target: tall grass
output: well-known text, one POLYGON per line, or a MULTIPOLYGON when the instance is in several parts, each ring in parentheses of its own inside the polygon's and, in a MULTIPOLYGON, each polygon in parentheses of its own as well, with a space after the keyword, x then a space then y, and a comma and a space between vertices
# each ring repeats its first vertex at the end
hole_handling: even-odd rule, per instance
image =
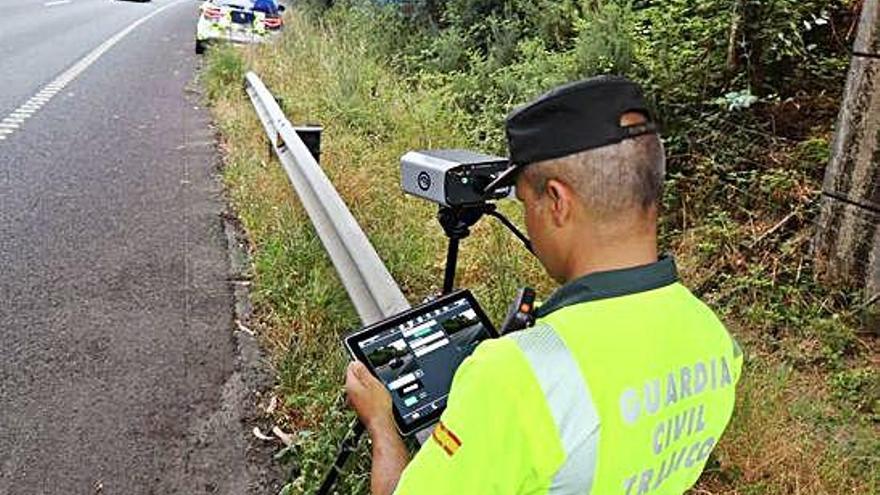
MULTIPOLYGON (((222 134, 227 192, 251 240, 257 327, 279 377, 276 392, 284 400, 278 419, 299 440, 292 456, 297 475, 288 489, 294 493, 313 493, 350 417, 339 400, 345 359, 338 339, 359 322, 280 166, 268 158, 262 130, 240 86, 244 67, 257 71, 294 121, 324 124, 322 164, 411 302, 439 291, 446 244, 430 204, 401 194, 398 173, 400 155, 411 149, 473 146, 486 138, 472 135, 459 124, 474 118, 456 104, 455 86, 401 75, 387 61, 366 28, 352 28, 351 19, 310 19, 294 11, 279 42, 251 49, 221 48, 210 53, 204 80, 222 134)), ((783 162, 768 172, 732 173, 719 185, 711 157, 694 157, 686 172, 670 176, 663 244, 677 254, 686 281, 721 312, 748 354, 734 419, 696 493, 756 494, 795 493, 862 494, 880 493, 880 414, 876 339, 860 332, 841 311, 841 297, 813 286, 809 272, 810 197, 818 187, 816 167, 822 167, 832 120, 827 116, 804 144, 785 142, 765 151, 783 162), (805 205, 785 234, 752 243, 790 211, 790 205, 805 205)), ((517 285, 535 285, 545 297, 553 287, 539 266, 501 226, 484 219, 463 244, 458 285, 472 288, 497 322, 517 285)), ((363 451, 342 481, 339 493, 366 493, 368 486, 363 451)), ((505 204, 503 209, 519 222, 517 205, 505 204)))

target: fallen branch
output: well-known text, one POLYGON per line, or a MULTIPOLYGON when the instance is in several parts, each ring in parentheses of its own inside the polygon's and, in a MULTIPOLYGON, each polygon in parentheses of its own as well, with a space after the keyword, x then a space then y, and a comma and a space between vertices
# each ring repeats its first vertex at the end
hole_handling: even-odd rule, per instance
POLYGON ((796 209, 787 215, 775 225, 763 233, 748 246, 746 246, 746 249, 750 250, 756 247, 767 238, 771 236, 776 232, 786 225, 789 221, 797 216, 801 213, 801 209, 796 209))

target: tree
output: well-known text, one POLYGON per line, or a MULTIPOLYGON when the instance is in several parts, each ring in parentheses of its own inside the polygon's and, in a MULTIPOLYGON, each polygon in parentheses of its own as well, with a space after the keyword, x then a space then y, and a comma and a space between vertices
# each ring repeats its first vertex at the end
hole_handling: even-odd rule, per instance
POLYGON ((880 54, 880 0, 864 0, 862 12, 843 101, 840 110, 830 163, 826 171, 818 232, 815 243, 816 264, 819 277, 828 284, 865 289, 870 302, 880 299, 880 54))

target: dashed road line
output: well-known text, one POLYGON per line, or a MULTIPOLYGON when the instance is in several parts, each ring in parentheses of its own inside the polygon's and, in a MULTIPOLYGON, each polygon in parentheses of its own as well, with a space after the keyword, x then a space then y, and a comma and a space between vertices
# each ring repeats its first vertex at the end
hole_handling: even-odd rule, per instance
MULTIPOLYGON (((6 117, 0 121, 0 141, 4 140, 18 130, 26 120, 36 114, 39 109, 65 88, 65 86, 74 80, 102 56, 132 31, 145 22, 167 9, 187 0, 178 0, 172 3, 163 6, 135 21, 109 38, 58 76, 6 117)), ((72 2, 69 0, 55 0, 44 4, 45 6, 59 5, 72 2)))
POLYGON ((44 6, 49 7, 57 6, 71 3, 71 0, 55 0, 48 2, 44 3, 44 6))

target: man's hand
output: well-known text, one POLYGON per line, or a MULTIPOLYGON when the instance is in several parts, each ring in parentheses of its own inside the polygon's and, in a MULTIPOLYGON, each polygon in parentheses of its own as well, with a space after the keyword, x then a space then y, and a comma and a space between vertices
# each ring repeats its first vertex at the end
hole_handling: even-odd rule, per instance
POLYGON ((392 403, 390 394, 383 384, 371 374, 362 363, 356 361, 348 364, 345 387, 349 403, 355 410, 372 438, 372 462, 371 491, 373 495, 391 495, 403 471, 409 460, 409 455, 403 442, 396 430, 392 412, 392 403))
POLYGON ((345 388, 348 401, 372 436, 376 433, 396 432, 392 412, 392 401, 389 393, 383 384, 371 374, 364 364, 355 360, 349 364, 346 374, 345 388))

